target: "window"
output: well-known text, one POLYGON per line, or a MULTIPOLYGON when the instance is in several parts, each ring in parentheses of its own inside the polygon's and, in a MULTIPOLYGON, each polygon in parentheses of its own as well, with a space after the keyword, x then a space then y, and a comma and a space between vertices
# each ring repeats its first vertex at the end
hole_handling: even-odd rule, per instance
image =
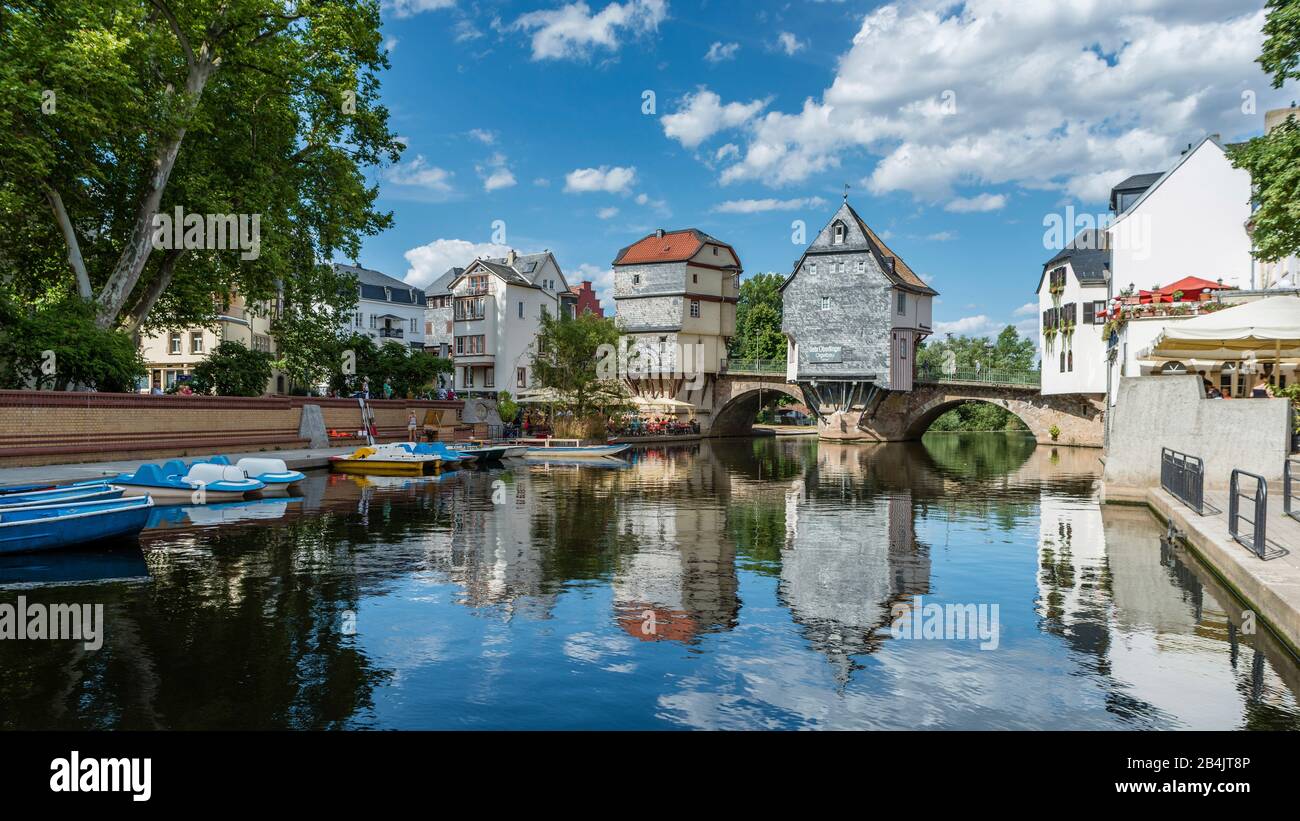
POLYGON ((190 344, 192 354, 202 354, 204 350, 203 340, 203 336, 202 332, 192 332, 190 336, 191 346, 190 344))
POLYGON ((1066 279, 1066 271, 1065 267, 1059 267, 1050 272, 1049 277, 1049 288, 1054 291, 1058 291, 1064 288, 1066 279))
POLYGON ((829 296, 822 296, 821 301, 820 310, 827 311, 825 310, 830 310, 831 304, 831 300, 829 296))
POLYGON ((374 330, 377 326, 377 321, 376 315, 370 313, 369 318, 369 327, 374 330))
POLYGON ((474 378, 473 373, 474 369, 471 367, 464 367, 464 386, 468 388, 474 386, 474 378))
POLYGON ((358 311, 355 315, 355 327, 359 328, 363 327, 363 316, 362 312, 358 311))
POLYGON ((809 263, 809 273, 813 275, 817 274, 817 266, 816 261, 809 263))
POLYGON ((1106 304, 1106 300, 1095 300, 1093 303, 1093 324, 1105 324, 1106 304))
POLYGON ((1059 372, 1064 373, 1066 370, 1066 353, 1064 349, 1062 349, 1059 355, 1059 372))
POLYGON ((171 333, 169 340, 169 349, 171 354, 178 355, 182 353, 182 348, 181 333, 171 333))
POLYGON ((518 310, 518 318, 523 320, 525 313, 525 305, 523 301, 519 301, 517 306, 518 310))
POLYGON ((1085 302, 1083 305, 1083 324, 1092 325, 1096 324, 1095 322, 1096 310, 1096 302, 1085 302))
POLYGON ((639 285, 641 280, 640 274, 633 274, 632 281, 633 285, 639 285))
POLYGON ((410 332, 413 334, 418 333, 418 320, 415 318, 410 318, 410 332))
POLYGON ((899 291, 897 295, 897 314, 901 316, 906 314, 906 296, 905 292, 899 291))
POLYGON ((857 273, 861 274, 865 272, 865 260, 859 259, 857 262, 857 273))
POLYGON ((480 355, 485 353, 485 335, 479 335, 457 336, 455 340, 457 355, 480 355))
POLYGON ((1056 308, 1049 308, 1043 312, 1042 319, 1043 330, 1054 329, 1058 326, 1060 317, 1060 309, 1056 308))
POLYGON ((489 367, 484 369, 484 387, 489 388, 494 388, 494 367, 489 367))
POLYGON ((485 298, 481 296, 473 296, 471 297, 456 299, 454 315, 457 321, 473 320, 482 319, 485 315, 485 298))
POLYGON ((455 341, 456 355, 463 355, 464 353, 465 337, 461 336, 456 336, 455 341))
POLYGON ((478 294, 487 293, 489 289, 487 275, 474 275, 469 278, 469 293, 474 294, 478 294))
POLYGON ((701 316, 700 307, 700 300, 690 300, 690 316, 693 318, 697 318, 701 316))
POLYGON ((1072 349, 1067 352, 1067 371, 1072 372, 1073 370, 1073 354, 1072 349))
POLYGON ((712 246, 712 251, 713 255, 717 256, 718 254, 718 247, 716 246, 712 246))
POLYGON ((527 388, 527 371, 526 367, 518 367, 516 374, 516 383, 518 388, 527 388))
POLYGON ((693 273, 692 276, 692 282, 698 284, 698 273, 693 273))
POLYGON ((833 244, 843 244, 845 237, 845 225, 837 221, 833 227, 833 244))

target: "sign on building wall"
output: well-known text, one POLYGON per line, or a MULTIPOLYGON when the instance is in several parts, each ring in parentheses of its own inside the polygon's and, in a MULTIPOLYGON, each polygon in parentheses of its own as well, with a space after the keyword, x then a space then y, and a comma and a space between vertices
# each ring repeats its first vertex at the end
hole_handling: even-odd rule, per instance
POLYGON ((837 364, 843 362, 843 347, 838 345, 811 345, 801 348, 806 354, 806 361, 810 364, 837 364))

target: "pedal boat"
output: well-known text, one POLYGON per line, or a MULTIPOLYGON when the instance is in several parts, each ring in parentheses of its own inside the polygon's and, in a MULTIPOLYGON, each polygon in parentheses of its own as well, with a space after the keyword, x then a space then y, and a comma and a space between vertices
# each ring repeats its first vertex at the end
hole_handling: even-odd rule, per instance
POLYGON ((246 477, 243 472, 234 466, 199 462, 186 468, 179 460, 171 460, 161 466, 143 463, 134 474, 121 474, 112 480, 113 484, 123 486, 127 497, 148 495, 161 504, 202 504, 243 500, 249 492, 262 490, 266 485, 260 481, 246 477))
POLYGON ((151 498, 123 498, 7 508, 0 510, 0 554, 22 553, 67 548, 110 539, 135 536, 146 526, 154 503, 151 498))
MULTIPOLYGON (((246 457, 238 460, 234 465, 247 478, 262 482, 266 486, 259 490, 251 491, 250 495, 256 498, 264 498, 288 495, 292 487, 305 479, 305 475, 298 471, 288 469, 286 464, 282 459, 257 457, 246 457)), ((211 464, 230 465, 229 458, 218 455, 205 460, 198 460, 196 464, 204 462, 211 464)))
POLYGON ((330 469, 335 472, 358 475, 417 476, 437 472, 444 464, 443 456, 432 453, 413 453, 405 448, 388 445, 374 447, 366 446, 357 448, 352 454, 330 456, 330 469))

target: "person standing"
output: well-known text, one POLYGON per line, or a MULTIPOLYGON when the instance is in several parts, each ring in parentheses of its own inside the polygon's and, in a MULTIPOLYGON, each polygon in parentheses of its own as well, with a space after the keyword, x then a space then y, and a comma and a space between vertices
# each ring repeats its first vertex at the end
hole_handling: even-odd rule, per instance
POLYGON ((408 413, 407 425, 408 433, 408 441, 415 442, 417 441, 417 420, 415 412, 413 410, 408 413))

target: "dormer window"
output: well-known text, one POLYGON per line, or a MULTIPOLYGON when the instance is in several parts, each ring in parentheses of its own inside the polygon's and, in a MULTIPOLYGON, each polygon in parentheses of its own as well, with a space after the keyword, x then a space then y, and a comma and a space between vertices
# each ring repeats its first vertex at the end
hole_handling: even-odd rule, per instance
POLYGON ((836 222, 833 227, 833 244, 839 245, 844 243, 845 239, 846 227, 842 222, 836 222))

